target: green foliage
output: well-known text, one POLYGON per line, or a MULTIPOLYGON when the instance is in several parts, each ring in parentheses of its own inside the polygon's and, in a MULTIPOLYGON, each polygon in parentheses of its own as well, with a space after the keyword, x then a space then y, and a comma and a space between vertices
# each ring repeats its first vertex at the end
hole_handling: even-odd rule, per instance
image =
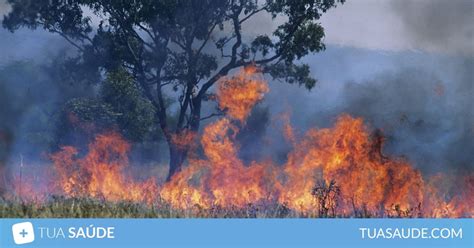
POLYGON ((265 35, 259 35, 261 36, 257 36, 251 43, 251 49, 252 53, 256 54, 259 50, 261 52, 263 56, 265 56, 269 53, 270 49, 274 48, 274 44, 273 43, 269 37, 265 35))
POLYGON ((52 148, 57 148, 63 145, 68 145, 81 146, 87 144, 98 133, 106 131, 110 131, 117 127, 117 117, 121 114, 113 111, 112 106, 100 100, 92 98, 75 98, 68 101, 63 107, 59 115, 57 124, 55 141, 52 148))
MULTIPOLYGON (((293 81, 303 80, 302 84, 309 88, 313 87, 316 81, 308 79, 309 73, 302 77, 295 77, 296 61, 309 53, 318 52, 324 49, 323 39, 325 31, 317 21, 326 11, 345 0, 266 0, 262 1, 254 0, 233 1, 229 0, 169 0, 151 1, 147 0, 133 1, 89 0, 57 1, 39 1, 9 0, 13 11, 3 19, 3 26, 12 31, 24 26, 31 28, 41 27, 51 32, 58 33, 78 48, 83 62, 96 65, 98 69, 103 68, 112 71, 123 65, 130 69, 133 75, 143 79, 155 75, 155 80, 186 88, 191 84, 196 85, 212 79, 214 75, 224 75, 234 68, 254 63, 271 67, 276 66, 282 71, 272 76, 293 81), (274 18, 283 15, 287 17, 270 35, 246 36, 246 30, 242 30, 242 24, 265 11, 274 18), (84 14, 84 8, 90 8, 100 20, 99 27, 95 30, 90 17, 84 14), (218 72, 219 64, 229 59, 228 66, 218 72), (244 35, 250 39, 241 39, 244 35)), ((146 94, 151 102, 155 98, 150 94, 146 94)), ((147 87, 141 82, 141 86, 147 91, 147 87)))
POLYGON ((129 139, 135 141, 140 141, 154 135, 156 128, 155 109, 149 100, 143 98, 141 93, 134 80, 125 70, 120 69, 111 73, 110 72, 101 89, 101 99, 112 108, 116 115, 117 123, 123 135, 129 139))
POLYGON ((309 90, 313 88, 317 84, 317 80, 311 77, 310 73, 310 69, 308 65, 304 64, 300 65, 282 65, 278 64, 276 65, 265 67, 265 71, 271 75, 274 79, 278 79, 283 78, 287 82, 291 84, 297 83, 298 85, 303 86, 309 90))
POLYGON ((118 118, 120 128, 132 139, 140 139, 148 129, 149 117, 146 105, 134 95, 137 89, 149 101, 156 111, 157 122, 170 147, 170 175, 179 169, 186 155, 173 152, 172 134, 180 134, 185 128, 197 133, 200 127, 202 102, 206 100, 211 88, 222 77, 240 68, 251 65, 257 65, 276 79, 284 80, 292 84, 299 84, 311 89, 316 83, 309 70, 308 66, 297 61, 310 53, 319 52, 325 48, 323 42, 324 30, 318 21, 323 13, 344 0, 172 0, 147 0, 125 1, 101 0, 66 0, 43 1, 8 0, 13 9, 3 20, 3 26, 11 31, 24 27, 35 29, 39 27, 62 36, 78 50, 77 57, 70 60, 72 64, 83 69, 95 68, 94 76, 109 73, 109 82, 116 72, 125 68, 132 80, 121 75, 111 81, 127 90, 123 92, 112 86, 106 86, 114 93, 107 96, 114 110, 123 114, 124 110, 134 112, 118 118), (256 35, 245 27, 259 15, 274 18, 282 16, 277 27, 266 34, 256 35), (135 89, 123 84, 130 81, 137 85, 135 89), (166 93, 175 97, 174 101, 167 101, 166 93), (98 20, 98 25, 93 25, 91 15, 98 20), (138 114, 146 115, 139 119, 138 114), (93 10, 86 14, 86 9, 93 10), (123 101, 123 96, 130 100, 123 101))
POLYGON ((106 79, 101 86, 98 98, 76 98, 68 101, 63 108, 61 115, 58 131, 58 141, 60 145, 64 141, 63 137, 71 136, 70 132, 78 132, 78 135, 91 136, 99 132, 115 130, 119 132, 130 141, 140 141, 156 139, 156 127, 155 110, 151 103, 143 97, 133 78, 124 70, 119 70, 109 73, 106 79))
MULTIPOLYGON (((116 122, 116 118, 120 115, 120 113, 114 112, 112 106, 108 104, 96 99, 82 98, 77 98, 71 100, 67 102, 65 108, 64 107, 65 114, 68 114, 70 118, 74 119, 76 116, 78 122, 89 122, 101 125, 102 126, 111 126, 116 122)), ((76 120, 70 120, 73 122, 76 120)))

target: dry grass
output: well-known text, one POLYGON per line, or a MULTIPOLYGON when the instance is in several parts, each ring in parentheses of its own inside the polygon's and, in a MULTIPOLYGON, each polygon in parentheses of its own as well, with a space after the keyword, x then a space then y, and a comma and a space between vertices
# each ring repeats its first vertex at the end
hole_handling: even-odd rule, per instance
POLYGON ((201 209, 197 207, 191 210, 177 210, 164 203, 158 203, 155 205, 147 205, 128 202, 119 202, 115 203, 102 201, 94 199, 76 199, 54 198, 46 203, 27 203, 7 201, 0 202, 0 218, 284 218, 307 217, 313 216, 300 214, 290 210, 284 206, 275 204, 270 206, 256 206, 252 205, 242 208, 237 208, 225 209, 217 207, 209 209, 201 209))

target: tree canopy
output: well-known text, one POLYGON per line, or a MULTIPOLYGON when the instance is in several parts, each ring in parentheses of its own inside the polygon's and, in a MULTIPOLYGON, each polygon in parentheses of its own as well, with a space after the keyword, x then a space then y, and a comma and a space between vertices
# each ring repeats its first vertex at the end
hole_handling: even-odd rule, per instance
POLYGON ((323 50, 324 29, 318 22, 322 14, 345 0, 136 0, 132 1, 118 0, 54 0, 46 1, 8 0, 13 10, 3 19, 3 26, 13 32, 22 27, 34 29, 41 28, 60 35, 78 50, 74 62, 78 69, 85 65, 94 68, 98 81, 105 80, 104 74, 124 70, 130 75, 143 97, 153 105, 160 129, 170 146, 170 176, 179 170, 186 156, 186 151, 177 151, 172 142, 172 135, 181 133, 186 130, 197 131, 201 120, 208 117, 201 116, 201 106, 203 101, 211 101, 210 89, 221 77, 230 73, 236 68, 255 65, 275 79, 279 79, 311 89, 317 81, 310 75, 309 66, 298 61, 307 54, 323 50), (275 29, 256 34, 249 25, 259 26, 263 17, 275 22, 275 29), (170 104, 166 97, 168 92, 175 92, 174 104, 170 104), (177 120, 170 122, 172 116, 177 115, 177 120))

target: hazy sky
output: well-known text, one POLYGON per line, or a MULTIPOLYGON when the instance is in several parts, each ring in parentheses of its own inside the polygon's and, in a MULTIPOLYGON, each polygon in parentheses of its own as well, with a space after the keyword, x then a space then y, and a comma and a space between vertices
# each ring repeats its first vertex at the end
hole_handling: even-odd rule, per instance
POLYGON ((375 0, 348 0, 344 5, 329 11, 322 19, 323 25, 326 29, 326 43, 363 48, 389 50, 411 50, 460 54, 474 56, 474 44, 473 40, 474 30, 474 1, 470 0, 387 0, 383 1, 375 0))
MULTIPOLYGON (((282 86, 277 82, 271 82, 271 90, 265 101, 275 114, 291 107, 293 124, 304 127, 328 124, 340 111, 362 116, 371 124, 388 132, 389 138, 388 146, 394 153, 406 155, 417 162, 417 166, 427 169, 452 164, 474 168, 474 153, 474 118, 472 101, 474 78, 474 0, 348 0, 345 4, 329 11, 322 17, 321 22, 325 29, 327 50, 304 58, 304 62, 308 63, 319 82, 316 88, 310 92, 302 88, 282 86), (439 89, 443 91, 443 96, 436 95, 439 89)), ((30 59, 41 62, 59 50, 65 43, 59 36, 41 31, 21 30, 13 34, 0 27, 0 66, 13 60, 30 59)), ((278 24, 278 19, 273 21, 260 17, 258 21, 249 26, 256 33, 266 32, 278 24)), ((0 0, 0 13, 2 17, 9 10, 4 0, 0 0)))
MULTIPOLYGON (((394 51, 409 50, 468 55, 473 57, 474 51, 473 37, 474 33, 474 1, 469 0, 348 0, 345 4, 329 11, 322 17, 321 21, 326 30, 326 44, 379 50, 394 51)), ((272 24, 270 20, 263 20, 261 24, 253 26, 257 32, 259 28, 266 29, 271 25, 277 25, 277 21, 272 24)), ((5 0, 0 0, 0 13, 2 17, 9 10, 5 0)), ((1 35, 6 35, 2 30, 1 35)))

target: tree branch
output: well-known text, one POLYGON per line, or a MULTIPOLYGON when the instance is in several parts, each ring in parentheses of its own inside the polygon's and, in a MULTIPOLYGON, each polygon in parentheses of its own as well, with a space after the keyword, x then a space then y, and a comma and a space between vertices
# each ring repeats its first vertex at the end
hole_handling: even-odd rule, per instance
POLYGON ((267 9, 268 5, 267 3, 266 5, 265 5, 260 8, 253 11, 241 20, 238 22, 241 24, 248 20, 250 18, 254 15, 262 11, 267 9))
POLYGON ((206 36, 206 37, 200 47, 198 48, 197 53, 198 54, 200 54, 202 50, 205 46, 209 40, 212 33, 217 25, 217 21, 210 29, 206 36))
POLYGON ((232 69, 236 67, 237 53, 237 49, 241 46, 242 42, 242 39, 240 30, 241 26, 239 22, 238 18, 242 10, 242 7, 241 7, 233 13, 232 18, 234 27, 234 31, 236 39, 237 39, 233 46, 232 47, 232 51, 231 58, 228 64, 227 64, 216 74, 212 77, 205 83, 201 89, 198 94, 198 97, 202 97, 205 93, 221 76, 225 75, 232 69))
POLYGON ((219 116, 223 116, 225 114, 221 112, 219 113, 213 113, 207 116, 201 118, 200 121, 201 121, 215 117, 219 116))

